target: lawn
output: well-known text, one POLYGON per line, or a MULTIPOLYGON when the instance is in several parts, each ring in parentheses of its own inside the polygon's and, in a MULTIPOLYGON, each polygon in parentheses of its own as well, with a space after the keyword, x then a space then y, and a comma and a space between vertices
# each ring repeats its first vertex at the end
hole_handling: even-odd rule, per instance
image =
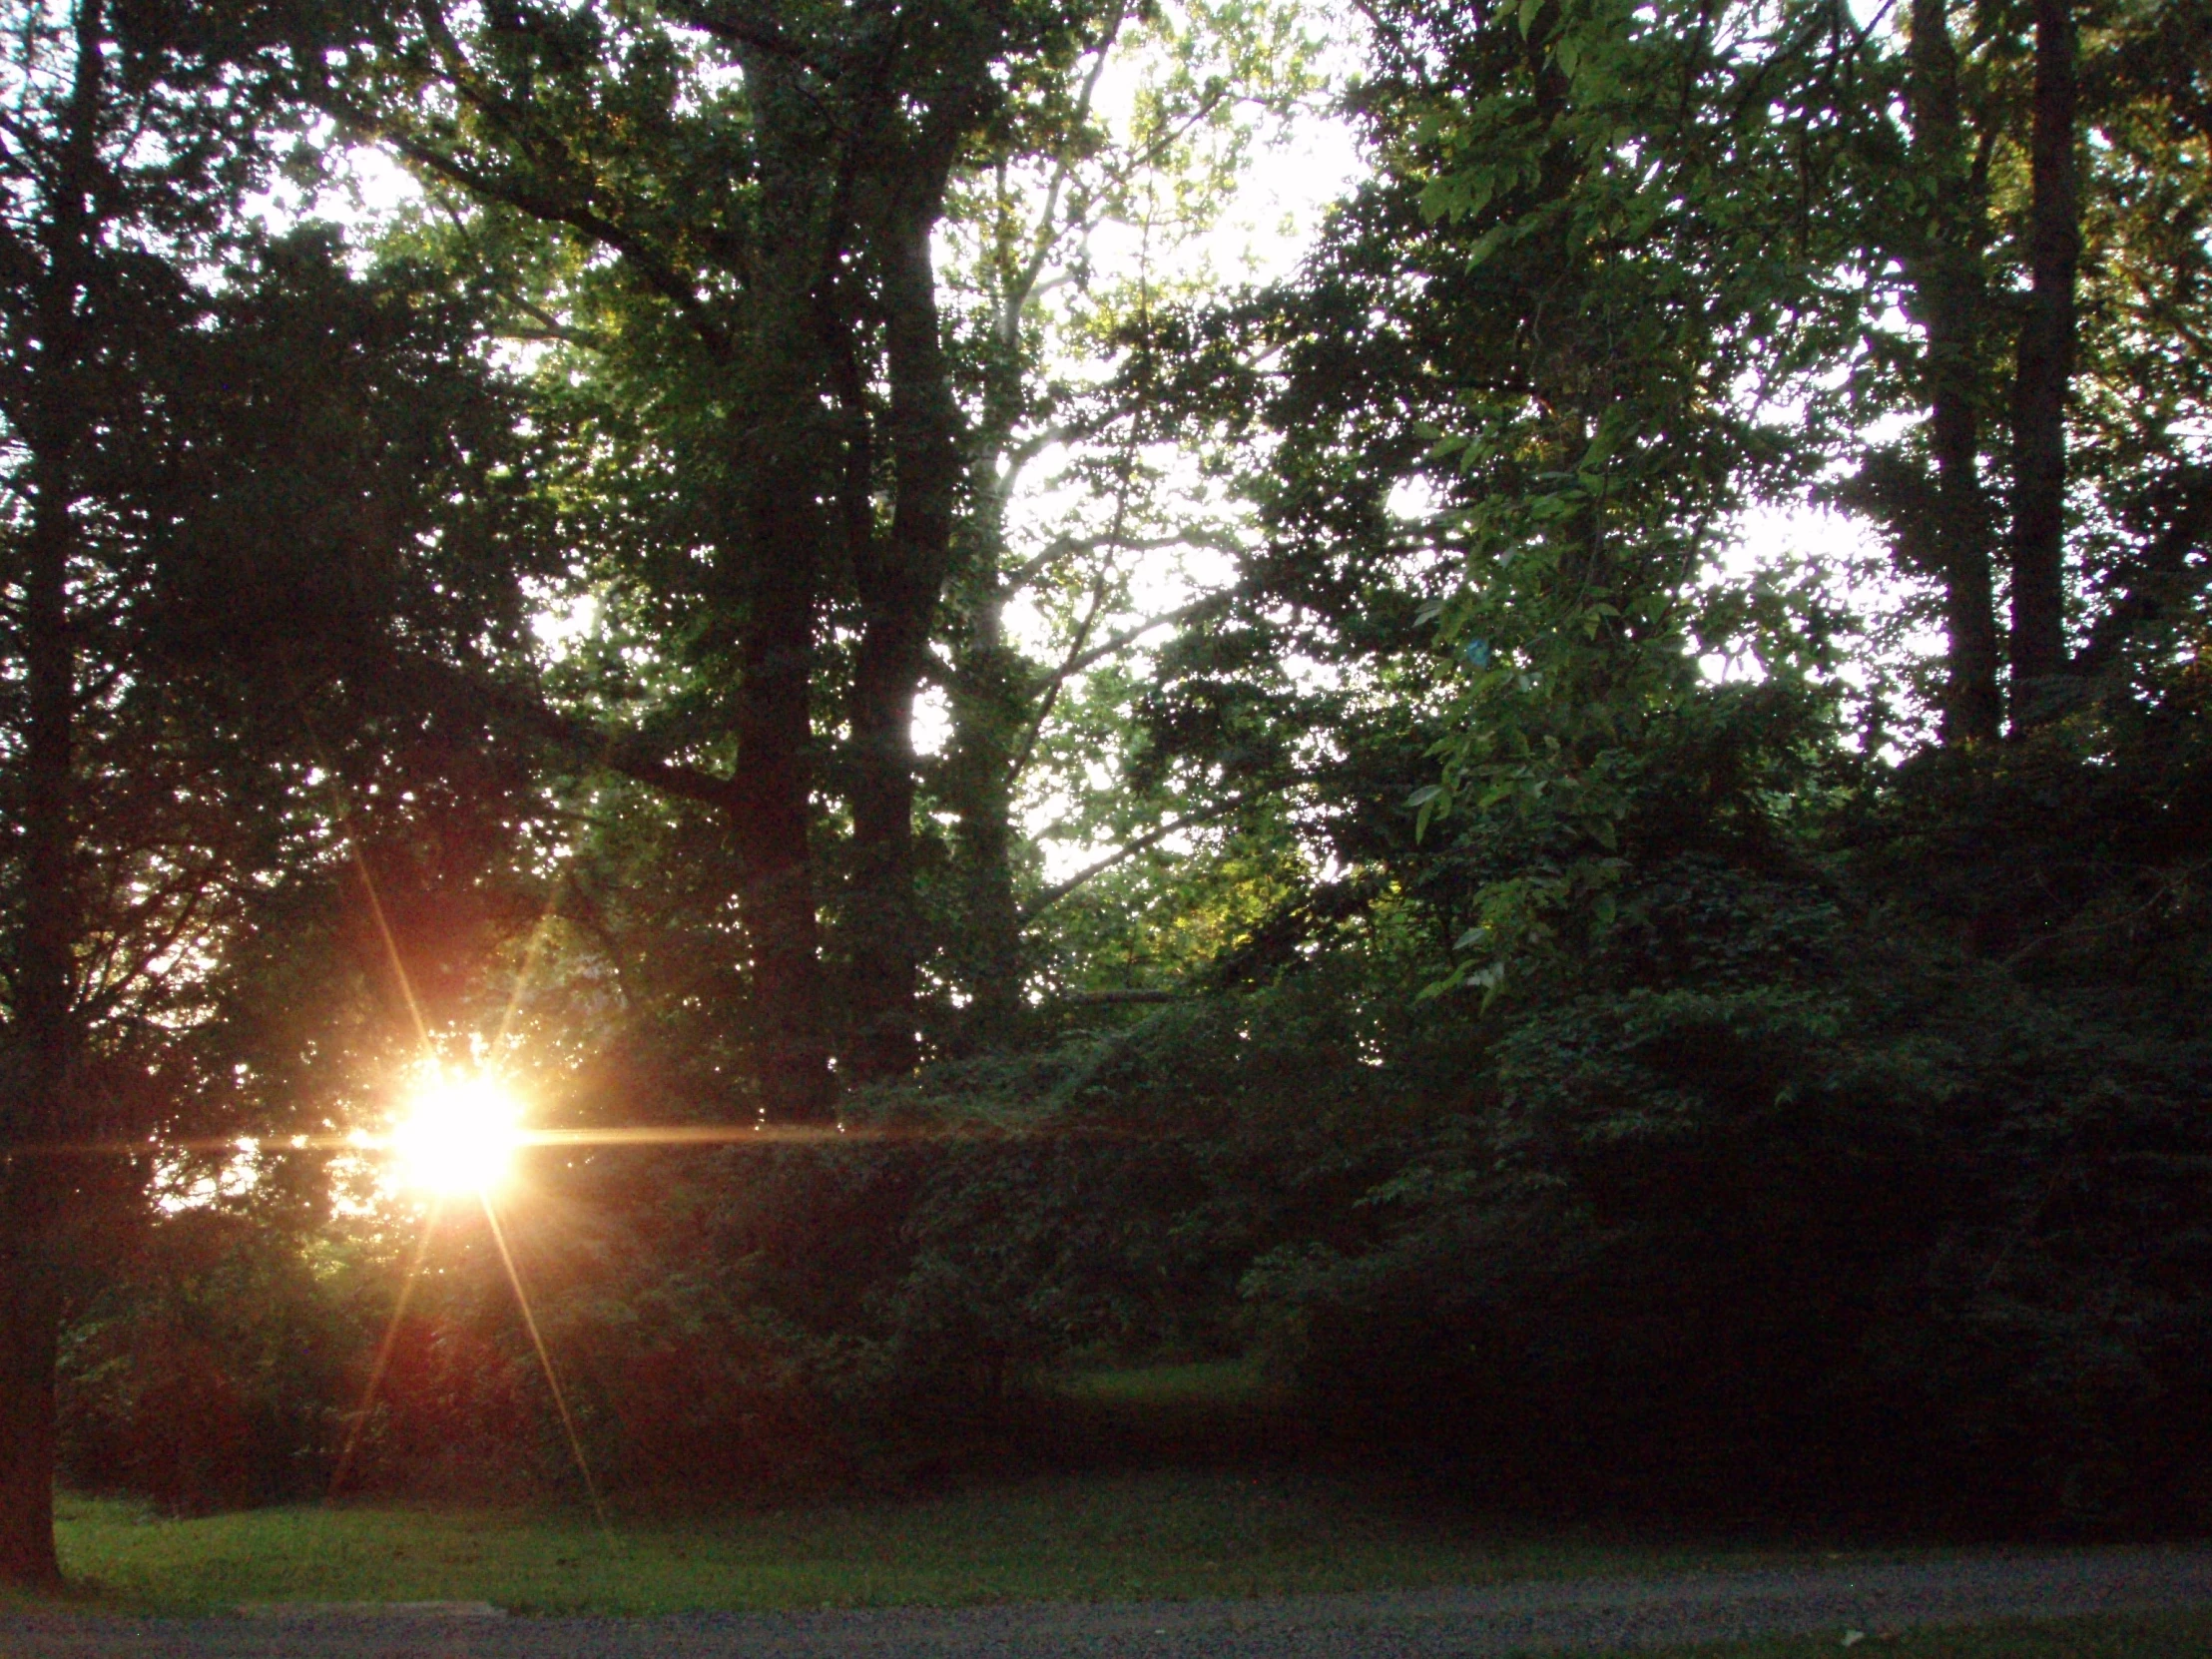
POLYGON ((1043 1478, 944 1495, 676 1516, 618 1509, 609 1535, 582 1513, 363 1503, 262 1509, 194 1519, 166 1519, 123 1501, 66 1498, 59 1527, 65 1570, 92 1603, 136 1609, 192 1612, 267 1601, 482 1599, 522 1612, 653 1612, 904 1604, 952 1605, 1006 1600, 1239 1597, 1578 1574, 1648 1573, 1771 1555, 1557 1536, 1522 1536, 1424 1514, 1410 1496, 1375 1492, 1323 1474, 1224 1470, 1131 1472, 1043 1478))
POLYGON ((1089 1370, 1074 1373, 1059 1380, 1054 1391, 1067 1400, 1154 1413, 1184 1409, 1211 1409, 1219 1412, 1248 1411, 1274 1403, 1278 1390, 1258 1364, 1242 1359, 1089 1370))
MULTIPOLYGON (((196 1613, 267 1602, 484 1600, 521 1613, 659 1613, 1045 1600, 1246 1597, 1587 1575, 1638 1575, 1804 1559, 1815 1552, 1522 1528, 1437 1506, 1414 1487, 1276 1462, 1257 1449, 1282 1450, 1278 1401, 1256 1371, 1220 1363, 1105 1372, 1065 1380, 1053 1432, 1069 1472, 965 1485, 939 1494, 703 1511, 694 1506, 618 1503, 605 1532, 583 1510, 375 1502, 279 1507, 189 1519, 167 1518, 131 1501, 66 1496, 57 1529, 73 1602, 90 1610, 196 1613), (1211 1464, 1186 1455, 1209 1447, 1228 1454, 1211 1464)), ((2118 1659, 2140 1655, 2212 1655, 2212 1614, 1867 1636, 1858 1653, 1916 1659, 2118 1659)), ((1843 1650, 1835 1635, 1698 1649, 1677 1659, 1806 1659, 1843 1650)))

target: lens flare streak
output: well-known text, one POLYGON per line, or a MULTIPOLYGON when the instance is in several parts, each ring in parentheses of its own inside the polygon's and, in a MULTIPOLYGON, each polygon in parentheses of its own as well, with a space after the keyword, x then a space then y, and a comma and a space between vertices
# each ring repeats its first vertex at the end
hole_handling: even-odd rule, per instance
POLYGON ((565 1432, 568 1443, 602 1534, 613 1539, 607 1512, 593 1476, 567 1396, 559 1381, 493 1201, 488 1191, 480 1191, 478 1196, 528 1334, 565 1432))
MULTIPOLYGON (((571 1129, 514 1129, 510 1143, 516 1148, 755 1146, 811 1144, 926 1144, 972 1141, 1006 1142, 1080 1140, 1140 1141, 1160 1138, 1159 1132, 1099 1123, 1040 1128, 671 1125, 613 1126, 571 1129)), ((234 1153, 249 1149, 247 1143, 235 1136, 21 1143, 0 1147, 0 1157, 156 1157, 180 1153, 234 1153)), ((252 1149, 265 1156, 289 1152, 387 1152, 397 1150, 398 1136, 353 1131, 344 1133, 274 1134, 252 1141, 252 1149)))
POLYGON ((333 1499, 338 1495, 354 1461, 379 1387, 390 1365, 398 1334, 424 1264, 442 1204, 434 1199, 416 1243, 372 1366, 358 1408, 352 1415, 344 1447, 332 1475, 328 1495, 333 1499))

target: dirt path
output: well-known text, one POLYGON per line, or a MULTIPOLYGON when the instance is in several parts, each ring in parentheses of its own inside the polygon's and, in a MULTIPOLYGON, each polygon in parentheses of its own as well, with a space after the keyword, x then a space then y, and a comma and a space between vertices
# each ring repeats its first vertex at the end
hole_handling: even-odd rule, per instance
POLYGON ((632 1619, 471 1617, 464 1614, 357 1614, 147 1621, 56 1616, 0 1617, 0 1659, 1457 1659, 1535 1651, 1594 1653, 1772 1634, 1881 1633, 1912 1625, 2212 1606, 2212 1547, 1960 1555, 1940 1561, 1883 1562, 1712 1573, 1644 1580, 1562 1581, 1245 1602, 1030 1604, 949 1610, 908 1608, 809 1614, 715 1614, 632 1619))

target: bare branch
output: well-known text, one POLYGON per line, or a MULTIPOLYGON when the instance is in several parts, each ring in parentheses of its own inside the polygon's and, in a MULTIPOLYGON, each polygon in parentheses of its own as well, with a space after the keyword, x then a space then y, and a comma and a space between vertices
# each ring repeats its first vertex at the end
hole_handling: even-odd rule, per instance
POLYGON ((678 4, 670 7, 683 21, 728 44, 742 46, 810 68, 817 67, 774 19, 753 7, 736 4, 678 4))
POLYGON ((579 349, 603 353, 609 349, 609 343, 603 336, 561 321, 555 313, 519 295, 509 293, 506 298, 519 311, 539 325, 535 329, 504 329, 500 337, 517 340, 567 344, 579 349))
MULTIPOLYGON (((729 331, 710 311, 696 285, 662 254, 593 203, 591 186, 570 180, 550 189, 496 176, 327 91, 317 102, 347 134, 387 147, 412 166, 458 186, 477 198, 509 207, 546 223, 562 225, 621 256, 650 288, 674 305, 717 358, 728 359, 735 346, 729 331)), ((499 127, 541 174, 549 167, 514 109, 478 80, 438 6, 425 0, 417 11, 442 64, 445 81, 459 98, 499 127)))
POLYGON ((564 225, 621 256, 649 287, 677 308, 712 353, 726 360, 734 351, 729 330, 709 310, 694 283, 640 238, 586 203, 492 176, 410 136, 371 125, 362 134, 386 145, 406 160, 480 197, 515 209, 547 223, 564 225))
POLYGON ((1255 794, 1237 796, 1197 813, 1184 816, 1130 840, 1118 849, 1091 862, 1060 881, 1045 887, 1022 911, 1019 922, 1026 928, 1045 910, 1100 875, 1187 830, 1218 822, 1259 798, 1255 794))
POLYGON ((1218 612, 1227 605, 1227 595, 1213 594, 1114 632, 1087 649, 1076 652, 1065 658, 1052 677, 1054 682, 1062 681, 1120 653, 1146 634, 1163 627, 1170 627, 1218 612))
MULTIPOLYGON (((1044 681, 1040 698, 1021 741, 1007 765, 1004 777, 1009 786, 1027 768, 1071 671, 1064 662, 1062 667, 1044 681)), ((1094 579, 1091 603, 1070 646, 1068 662, 1081 652, 1104 605, 1107 591, 1104 576, 1094 579)))
MULTIPOLYGON (((1077 160, 1072 148, 1066 148, 1058 158, 1030 238, 1033 252, 1017 276, 1007 284, 997 325, 1002 346, 1010 350, 1017 344, 1021 317, 1038 293, 1040 278, 1059 238, 1054 228, 1060 198, 1072 174, 1077 160)), ((1069 128, 1077 133, 1088 121, 1098 87, 1126 18, 1126 7, 1118 7, 1105 24, 1092 63, 1079 91, 1069 128)))
POLYGON ((1235 537, 1201 530, 1182 530, 1155 537, 1130 537, 1114 528, 1094 535, 1061 535, 1020 565, 1004 573, 1001 580, 1008 589, 1023 588, 1047 570, 1069 558, 1107 548, 1136 553, 1159 551, 1178 547, 1206 549, 1233 554, 1244 552, 1244 546, 1235 537))

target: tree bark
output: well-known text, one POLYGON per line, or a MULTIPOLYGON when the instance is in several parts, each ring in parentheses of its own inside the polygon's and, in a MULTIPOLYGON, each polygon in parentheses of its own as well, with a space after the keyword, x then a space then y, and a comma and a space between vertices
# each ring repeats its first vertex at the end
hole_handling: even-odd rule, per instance
POLYGON ((954 736, 946 768, 947 795, 954 810, 955 869, 959 884, 962 932, 954 953, 971 998, 964 1023, 967 1040, 984 1045, 1006 1039, 1019 1015, 1024 971, 1020 915, 1012 877, 1013 813, 1018 751, 1030 714, 1028 665, 1004 642, 1003 595, 995 558, 977 572, 977 589, 968 604, 967 635, 957 651, 950 699, 954 736))
POLYGON ((900 1076, 912 1071, 918 1057, 914 1002, 917 962, 912 818, 914 799, 913 758, 910 730, 921 641, 895 620, 871 620, 864 629, 855 664, 853 691, 852 864, 844 923, 848 939, 851 1010, 848 1063, 856 1082, 900 1076))
MULTIPOLYGON (((35 1145, 59 1140, 67 1131, 75 1010, 71 803, 73 669, 66 631, 66 566, 70 542, 67 431, 44 436, 34 463, 34 521, 29 541, 23 614, 29 728, 25 747, 23 914, 11 972, 13 1093, 5 1115, 5 1141, 35 1145)), ((0 1160, 0 1580, 49 1588, 60 1581, 53 1534, 56 1355, 60 1304, 54 1251, 56 1195, 53 1167, 44 1157, 0 1160)))
MULTIPOLYGON (((67 571, 73 535, 70 495, 72 438, 64 395, 42 396, 56 422, 34 439, 33 523, 28 538, 22 619, 27 708, 22 825, 24 891, 10 977, 13 1100, 5 1117, 6 1142, 50 1147, 70 1134, 77 1009, 73 946, 77 930, 73 833, 74 660, 68 638, 67 571)), ((39 1584, 59 1581, 52 1532, 55 1363, 59 1316, 58 1231, 59 1186, 50 1156, 9 1159, 0 1190, 0 1317, 7 1329, 0 1333, 0 1577, 39 1584)), ((45 337, 56 346, 73 331, 73 319, 45 337)), ((68 360, 65 346, 54 358, 58 369, 68 360)))
MULTIPOLYGON (((1040 251, 1000 264, 993 326, 982 364, 982 411, 965 457, 970 479, 961 573, 955 590, 962 626, 952 643, 952 673, 948 689, 951 738, 941 774, 944 796, 953 813, 953 867, 960 926, 947 951, 952 973, 969 995, 958 1040, 968 1047, 1005 1041, 1019 1016, 1024 972, 1021 921, 1013 883, 1013 814, 1022 747, 1035 696, 1031 666, 1005 640, 1005 529, 1013 433, 1025 410, 1022 323, 1044 267, 1040 251)), ((1045 222, 1031 235, 1046 238, 1052 227, 1045 222)))
POLYGON ((890 397, 888 431, 895 495, 887 538, 869 544, 856 572, 864 620, 856 658, 852 716, 855 741, 852 989, 855 1002, 853 1069, 860 1079, 904 1075, 919 1059, 914 1006, 918 920, 914 888, 913 826, 915 779, 911 722, 934 616, 948 571, 960 467, 958 413, 942 343, 929 244, 944 181, 940 164, 929 158, 908 199, 886 215, 879 248, 890 397))
POLYGON ((29 1177, 19 1166, 7 1174, 5 1232, 0 1234, 0 1583, 50 1590, 61 1582, 52 1521, 55 1453, 55 1382, 60 1308, 52 1268, 36 1240, 25 1236, 26 1211, 40 1208, 23 1189, 29 1177))
MULTIPOLYGON (((68 1132, 78 1044, 75 948, 79 928, 74 791, 76 682, 69 604, 70 565, 77 545, 74 499, 88 412, 78 395, 78 370, 87 342, 83 306, 91 279, 100 115, 105 92, 101 0, 80 0, 75 27, 76 58, 45 231, 46 261, 34 301, 39 346, 23 426, 30 453, 30 522, 25 540, 20 630, 27 725, 23 745, 21 907, 9 974, 11 1091, 0 1124, 7 1142, 52 1143, 68 1132)), ((58 1239, 59 1181, 46 1158, 0 1160, 0 1578, 45 1586, 59 1581, 52 1526, 55 1365, 60 1313, 58 1239)))
POLYGON ((1930 442, 1936 475, 1936 535, 1943 584, 1948 669, 1940 733, 1946 744, 1992 739, 2001 725, 1989 507, 1978 473, 1980 321, 1984 306, 1977 206, 1965 158, 1955 51, 1947 28, 1945 0, 1914 0, 1908 62, 1913 168, 1931 195, 1909 264, 1916 309, 1926 334, 1924 389, 1930 411, 1930 442))
POLYGON ((2076 31, 2069 0, 2035 0, 2036 68, 2031 144, 2031 196, 2028 237, 2032 284, 2018 342, 2012 409, 2011 638, 2011 726, 2017 734, 2062 709, 2065 673, 2063 555, 2066 470, 2065 407, 2074 354, 2076 271, 2080 244, 2076 158, 2076 31))
POLYGON ((748 519, 750 612, 742 639, 738 726, 741 800, 731 819, 740 862, 739 912, 751 944, 757 1085, 764 1117, 779 1124, 823 1124, 833 1116, 832 1083, 824 1023, 811 830, 811 677, 821 551, 811 475, 804 457, 783 446, 795 434, 783 433, 756 445, 748 519))
POLYGON ((750 323, 733 371, 731 406, 742 412, 733 461, 740 483, 743 524, 726 585, 741 607, 738 698, 739 802, 731 818, 741 866, 738 910, 751 946, 756 1080, 765 1119, 782 1125, 820 1125, 834 1121, 835 1095, 826 1023, 813 845, 813 679, 830 535, 826 512, 837 439, 825 400, 830 380, 818 326, 821 285, 831 278, 840 230, 824 200, 821 112, 791 66, 772 53, 741 51, 757 131, 763 215, 761 255, 750 272, 750 323))

